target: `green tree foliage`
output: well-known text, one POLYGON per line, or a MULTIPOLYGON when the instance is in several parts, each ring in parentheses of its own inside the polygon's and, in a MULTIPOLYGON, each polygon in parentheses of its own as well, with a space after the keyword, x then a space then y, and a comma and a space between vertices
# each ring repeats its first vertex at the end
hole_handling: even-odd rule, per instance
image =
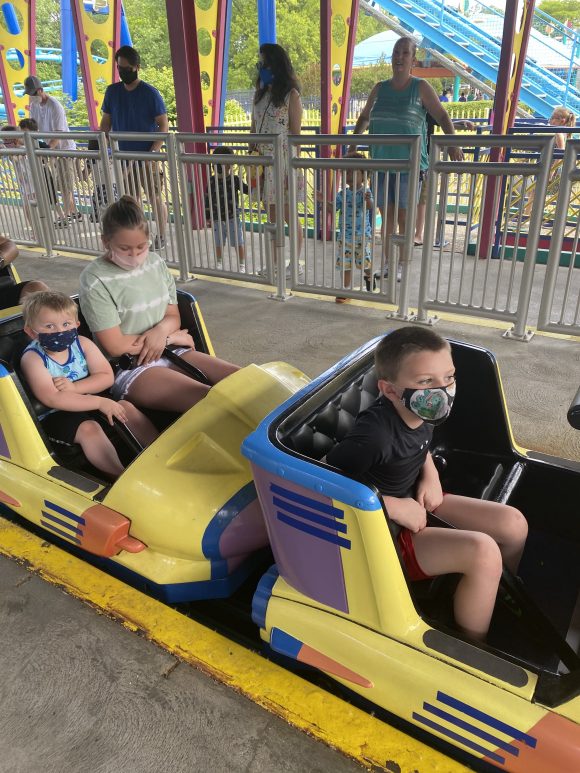
POLYGON ((576 0, 543 0, 538 7, 542 11, 563 23, 569 20, 574 27, 580 27, 580 1, 576 0))

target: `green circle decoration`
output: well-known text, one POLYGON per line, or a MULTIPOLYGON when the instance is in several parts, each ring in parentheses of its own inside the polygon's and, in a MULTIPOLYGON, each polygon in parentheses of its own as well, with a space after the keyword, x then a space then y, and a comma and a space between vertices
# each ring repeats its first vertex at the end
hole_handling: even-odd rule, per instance
POLYGON ((337 15, 333 17, 332 26, 332 38, 335 44, 339 47, 344 46, 346 39, 346 24, 344 19, 342 15, 337 15))
POLYGON ((214 0, 195 0, 195 4, 200 10, 205 11, 209 10, 212 6, 214 2, 214 0))
POLYGON ((201 82, 201 86, 203 90, 208 90, 210 87, 211 80, 209 75, 206 71, 202 71, 200 77, 201 82))
POLYGON ((210 34, 207 29, 201 28, 203 29, 198 30, 198 47, 200 55, 207 56, 211 53, 212 49, 212 39, 210 34))

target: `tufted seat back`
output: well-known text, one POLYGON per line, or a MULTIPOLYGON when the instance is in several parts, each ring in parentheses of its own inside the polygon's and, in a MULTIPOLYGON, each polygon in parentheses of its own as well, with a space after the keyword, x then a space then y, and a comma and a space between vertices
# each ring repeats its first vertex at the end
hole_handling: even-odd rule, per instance
POLYGON ((365 371, 360 372, 327 402, 319 406, 301 425, 294 428, 280 438, 284 445, 309 458, 320 459, 328 453, 337 443, 341 441, 352 428, 359 413, 371 405, 378 396, 377 377, 371 361, 365 371))

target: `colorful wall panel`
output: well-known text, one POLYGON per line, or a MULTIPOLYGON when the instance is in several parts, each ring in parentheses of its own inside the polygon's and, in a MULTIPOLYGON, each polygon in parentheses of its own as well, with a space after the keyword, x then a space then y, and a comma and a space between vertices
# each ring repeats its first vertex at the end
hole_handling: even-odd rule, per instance
POLYGON ((354 48, 359 5, 358 0, 321 0, 321 133, 337 134, 341 132, 345 124, 348 113, 353 52, 354 48))
POLYGON ((35 0, 11 0, 11 2, 3 2, 1 7, 2 13, 0 20, 0 81, 8 122, 14 124, 28 115, 28 98, 24 95, 22 85, 27 76, 36 72, 35 52, 36 48, 35 19, 35 0))
MULTIPOLYGON (((224 75, 228 68, 224 69, 224 45, 226 38, 227 21, 232 0, 195 0, 195 15, 197 31, 197 40, 205 126, 216 125, 221 122, 221 110, 224 75)), ((173 62, 174 68, 177 63, 173 62)))
POLYGON ((95 0, 91 6, 85 7, 83 0, 72 0, 75 28, 90 125, 92 129, 97 129, 100 122, 100 110, 106 86, 118 80, 118 76, 114 59, 114 53, 119 46, 121 23, 121 0, 95 0))

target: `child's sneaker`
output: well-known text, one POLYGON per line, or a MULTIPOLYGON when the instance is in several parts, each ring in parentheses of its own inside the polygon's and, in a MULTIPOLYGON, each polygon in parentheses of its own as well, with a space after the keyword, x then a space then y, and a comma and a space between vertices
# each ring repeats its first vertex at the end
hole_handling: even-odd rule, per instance
POLYGON ((246 272, 246 268, 245 264, 240 264, 239 267, 239 273, 245 274, 246 272))

